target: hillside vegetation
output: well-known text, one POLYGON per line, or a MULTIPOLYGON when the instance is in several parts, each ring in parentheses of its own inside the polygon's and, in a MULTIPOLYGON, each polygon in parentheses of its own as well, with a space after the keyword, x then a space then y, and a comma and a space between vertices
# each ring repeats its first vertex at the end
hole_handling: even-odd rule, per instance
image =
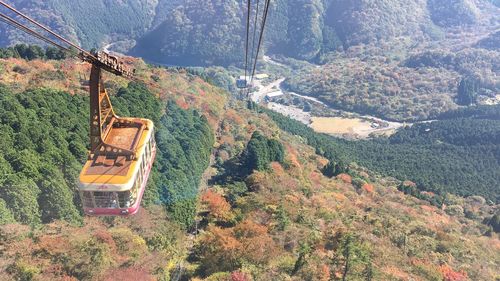
MULTIPOLYGON (((341 161, 345 163, 353 162, 385 175, 390 175, 402 180, 410 180, 415 182, 421 191, 431 191, 443 197, 448 193, 464 196, 480 195, 496 203, 500 202, 498 181, 500 181, 500 148, 498 142, 500 131, 498 120, 500 112, 500 107, 496 106, 489 110, 474 110, 472 119, 467 110, 449 114, 450 118, 445 120, 419 124, 404 128, 391 137, 362 141, 349 141, 315 133, 306 125, 270 111, 266 111, 277 123, 281 129, 301 136, 321 154, 333 161, 341 161)), ((443 203, 444 198, 433 198, 434 203, 438 205, 443 203)))
MULTIPOLYGON (((159 153, 143 207, 137 216, 128 219, 82 217, 73 187, 75 176, 85 156, 87 137, 87 97, 79 79, 89 68, 71 61, 28 61, 12 58, 0 61, 4 87, 1 92, 2 108, 12 109, 1 112, 2 142, 13 157, 1 162, 2 175, 14 175, 30 187, 10 189, 1 184, 0 217, 0 280, 171 280, 177 278, 199 280, 401 280, 493 280, 498 276, 500 244, 495 229, 497 206, 487 204, 483 198, 476 196, 467 198, 447 196, 448 207, 443 210, 397 190, 399 186, 413 186, 353 165, 335 177, 322 175, 330 160, 340 163, 335 149, 325 154, 306 136, 295 136, 279 128, 286 120, 274 119, 253 109, 249 111, 238 102, 225 103, 226 95, 198 77, 181 70, 148 67, 139 61, 128 60, 137 67, 136 76, 149 79, 156 86, 147 90, 143 85, 112 77, 106 79, 116 110, 122 115, 145 116, 156 122, 159 153), (214 164, 200 181, 200 173, 206 168, 212 147, 214 164), (186 227, 194 224, 193 235, 186 233, 186 227), (41 85, 59 90, 41 89, 41 85)), ((463 143, 459 134, 441 135, 436 132, 434 138, 457 144, 463 143)), ((464 115, 496 116, 495 111, 479 112, 453 113, 464 115)), ((475 144, 488 145, 479 137, 475 144)))

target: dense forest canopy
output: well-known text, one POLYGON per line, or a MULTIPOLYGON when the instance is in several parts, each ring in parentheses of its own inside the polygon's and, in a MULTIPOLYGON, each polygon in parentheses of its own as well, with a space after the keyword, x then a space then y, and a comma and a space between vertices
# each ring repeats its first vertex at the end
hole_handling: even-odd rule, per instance
POLYGON ((301 136, 321 154, 333 161, 340 161, 348 163, 354 162, 382 174, 393 176, 401 180, 410 180, 416 182, 420 190, 438 193, 451 193, 463 196, 480 195, 496 203, 500 202, 500 192, 498 182, 500 182, 500 147, 498 141, 500 137, 500 126, 499 122, 500 106, 495 106, 447 113, 447 119, 428 123, 417 124, 413 126, 404 128, 391 137, 360 141, 350 141, 336 138, 314 132, 305 125, 297 121, 292 120, 272 111, 266 111, 282 129, 301 136))

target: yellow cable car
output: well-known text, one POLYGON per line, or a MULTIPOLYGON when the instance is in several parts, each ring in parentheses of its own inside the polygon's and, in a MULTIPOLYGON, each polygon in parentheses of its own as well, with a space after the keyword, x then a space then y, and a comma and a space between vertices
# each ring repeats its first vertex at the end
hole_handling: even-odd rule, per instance
POLYGON ((137 126, 129 126, 125 127, 119 126, 112 128, 105 141, 110 144, 126 148, 131 148, 137 144, 137 157, 134 159, 123 156, 116 156, 111 153, 107 153, 97 154, 87 161, 83 168, 79 178, 80 194, 84 211, 87 215, 107 215, 111 216, 124 215, 134 215, 139 209, 140 205, 156 153, 156 146, 154 138, 154 131, 153 122, 146 119, 131 119, 125 118, 121 120, 133 122, 131 124, 144 124, 144 130, 137 126))
POLYGON ((80 174, 79 181, 79 188, 83 209, 86 215, 127 216, 138 212, 156 153, 156 146, 154 138, 154 125, 151 120, 139 118, 122 118, 115 115, 110 99, 104 87, 101 72, 102 68, 118 75, 130 77, 132 72, 128 71, 117 59, 104 52, 100 52, 88 59, 92 64, 90 79, 90 151, 89 156, 80 174))

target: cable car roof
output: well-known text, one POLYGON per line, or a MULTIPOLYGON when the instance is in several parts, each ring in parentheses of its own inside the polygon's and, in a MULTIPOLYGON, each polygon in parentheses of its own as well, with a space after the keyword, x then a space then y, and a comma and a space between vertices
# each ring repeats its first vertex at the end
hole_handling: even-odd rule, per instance
MULTIPOLYGON (((95 155, 87 161, 80 175, 80 182, 84 185, 87 185, 90 191, 92 185, 101 185, 105 184, 112 185, 121 185, 129 183, 137 170, 138 161, 122 156, 117 156, 104 153, 95 155)), ((137 151, 138 159, 144 153, 146 141, 151 139, 153 124, 150 120, 142 119, 128 119, 131 120, 142 120, 147 122, 149 129, 145 130, 140 130, 140 128, 112 128, 105 141, 122 146, 132 146, 137 141, 137 151)), ((87 189, 83 186, 82 190, 87 189)))

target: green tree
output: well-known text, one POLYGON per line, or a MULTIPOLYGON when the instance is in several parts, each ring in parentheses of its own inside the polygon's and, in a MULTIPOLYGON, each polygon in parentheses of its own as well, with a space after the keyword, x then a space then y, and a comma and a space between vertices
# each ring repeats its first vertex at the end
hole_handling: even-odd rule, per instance
POLYGON ((251 139, 247 145, 246 152, 246 166, 249 171, 256 170, 262 171, 267 169, 270 161, 269 152, 267 145, 267 140, 260 132, 256 131, 252 135, 251 139))
POLYGON ((61 172, 52 167, 46 166, 42 168, 43 174, 47 176, 38 183, 41 192, 38 198, 39 205, 41 210, 41 218, 44 223, 50 222, 54 220, 63 220, 74 223, 81 222, 81 217, 76 207, 73 203, 73 197, 72 190, 67 186, 65 181, 61 174, 61 172))
POLYGON ((342 173, 347 173, 349 170, 348 165, 347 165, 341 160, 338 161, 330 160, 327 165, 323 168, 323 174, 328 177, 333 177, 338 175, 342 173))
POLYGON ((486 218, 484 221, 485 224, 492 227, 493 231, 497 232, 495 233, 500 233, 500 213, 497 213, 490 218, 486 218))
POLYGON ((40 218, 39 207, 37 200, 39 190, 37 186, 33 181, 16 175, 8 178, 2 185, 0 192, 0 197, 4 200, 16 221, 27 224, 37 224, 41 222, 40 218))
POLYGON ((471 78, 462 78, 459 84, 458 89, 457 102, 458 104, 468 106, 476 102, 476 98, 478 87, 478 86, 475 80, 471 78))
POLYGON ((15 221, 14 217, 11 212, 8 208, 6 203, 1 197, 0 200, 0 225, 8 224, 10 223, 14 223, 15 221))
POLYGON ((249 172, 255 170, 262 171, 268 169, 269 162, 275 161, 283 163, 284 159, 284 148, 282 144, 277 140, 273 139, 269 139, 262 135, 259 131, 255 131, 252 136, 248 144, 244 153, 244 162, 245 166, 249 172))

